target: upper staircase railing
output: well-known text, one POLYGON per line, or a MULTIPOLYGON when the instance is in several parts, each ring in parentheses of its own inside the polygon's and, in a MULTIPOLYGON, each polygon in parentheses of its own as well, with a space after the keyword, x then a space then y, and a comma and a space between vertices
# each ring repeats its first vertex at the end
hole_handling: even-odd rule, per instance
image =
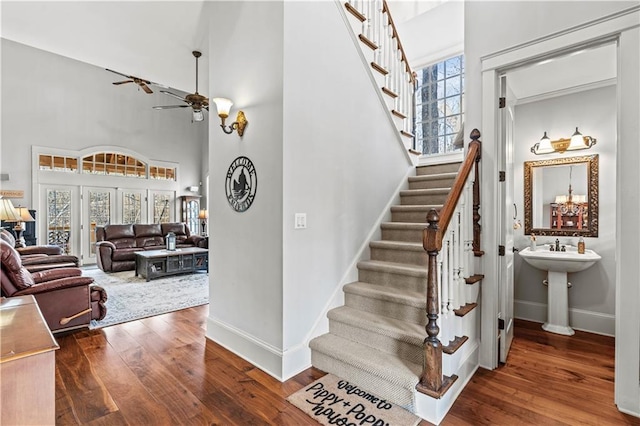
POLYGON ((402 128, 398 129, 404 136, 413 138, 414 103, 414 95, 416 78, 410 66, 405 52, 400 41, 397 30, 392 18, 386 0, 349 0, 344 4, 347 11, 361 22, 360 33, 358 37, 363 44, 373 50, 373 60, 370 64, 372 69, 384 77, 384 85, 380 88, 385 95, 393 99, 392 114, 397 117, 403 119, 402 128))
POLYGON ((438 324, 439 313, 448 314, 463 309, 467 306, 464 293, 464 287, 473 263, 473 257, 482 255, 480 248, 480 218, 479 163, 481 156, 480 132, 476 128, 471 132, 468 152, 455 180, 452 188, 439 214, 434 208, 427 215, 428 226, 423 232, 423 246, 428 255, 427 294, 427 302, 426 309, 428 322, 426 328, 427 336, 424 342, 424 351, 423 370, 416 390, 439 399, 456 380, 456 376, 443 376, 442 365, 443 341, 460 339, 447 330, 443 335, 438 324), (470 179, 472 169, 475 169, 473 180, 470 179), (473 203, 469 209, 469 201, 473 203))

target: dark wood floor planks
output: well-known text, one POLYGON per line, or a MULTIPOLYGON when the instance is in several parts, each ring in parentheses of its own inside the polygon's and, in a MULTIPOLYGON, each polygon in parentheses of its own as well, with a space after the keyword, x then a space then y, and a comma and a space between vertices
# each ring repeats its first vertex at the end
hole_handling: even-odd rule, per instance
MULTIPOLYGON (((56 354, 56 412, 58 425, 314 425, 309 417, 286 401, 286 397, 322 376, 324 372, 311 368, 283 383, 204 337, 208 306, 202 306, 93 331, 81 331, 56 337, 61 347, 56 354)), ((507 364, 493 371, 479 369, 453 406, 442 424, 450 426, 486 425, 640 425, 640 421, 617 411, 613 402, 614 338, 579 332, 571 337, 554 335, 541 330, 539 324, 517 320, 516 334, 507 364)), ((424 420, 420 426, 430 425, 424 420)))

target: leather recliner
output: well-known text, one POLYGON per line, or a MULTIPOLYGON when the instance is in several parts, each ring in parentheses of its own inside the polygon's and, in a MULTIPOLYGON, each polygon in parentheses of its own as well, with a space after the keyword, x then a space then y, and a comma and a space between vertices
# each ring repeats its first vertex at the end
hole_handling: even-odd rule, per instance
POLYGON ((16 241, 13 235, 5 229, 0 229, 0 238, 16 249, 21 258, 23 266, 30 272, 35 272, 50 269, 72 267, 76 267, 80 264, 77 256, 69 255, 65 255, 61 247, 54 245, 39 245, 16 248, 15 245, 16 241))
POLYGON ((83 277, 80 268, 61 268, 31 273, 22 264, 21 258, 16 249, 4 240, 0 240, 0 286, 2 295, 6 297, 33 295, 51 331, 56 332, 88 326, 92 319, 98 320, 103 319, 107 311, 105 304, 107 297, 106 291, 101 287, 92 284, 95 280, 90 277, 83 277))

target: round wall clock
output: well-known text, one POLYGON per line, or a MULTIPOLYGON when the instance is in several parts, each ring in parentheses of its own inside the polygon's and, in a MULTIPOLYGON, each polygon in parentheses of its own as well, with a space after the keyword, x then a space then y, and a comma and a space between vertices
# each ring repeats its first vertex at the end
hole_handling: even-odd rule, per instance
POLYGON ((238 212, 243 212, 249 209, 255 198, 257 186, 257 177, 255 167, 249 158, 241 156, 233 161, 229 167, 226 176, 225 187, 227 200, 232 208, 238 212))

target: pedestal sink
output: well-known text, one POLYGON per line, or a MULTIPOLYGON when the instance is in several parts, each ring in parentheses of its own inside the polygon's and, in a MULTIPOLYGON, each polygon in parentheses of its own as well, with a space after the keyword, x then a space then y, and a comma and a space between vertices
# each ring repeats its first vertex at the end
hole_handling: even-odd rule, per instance
POLYGON ((548 272, 548 315, 547 322, 541 327, 546 331, 566 335, 574 335, 574 330, 569 326, 568 295, 568 283, 567 274, 584 270, 595 264, 602 257, 592 250, 587 249, 584 254, 578 254, 576 247, 567 246, 565 251, 551 251, 549 245, 543 245, 533 251, 528 247, 519 252, 520 256, 528 263, 534 267, 548 272))

